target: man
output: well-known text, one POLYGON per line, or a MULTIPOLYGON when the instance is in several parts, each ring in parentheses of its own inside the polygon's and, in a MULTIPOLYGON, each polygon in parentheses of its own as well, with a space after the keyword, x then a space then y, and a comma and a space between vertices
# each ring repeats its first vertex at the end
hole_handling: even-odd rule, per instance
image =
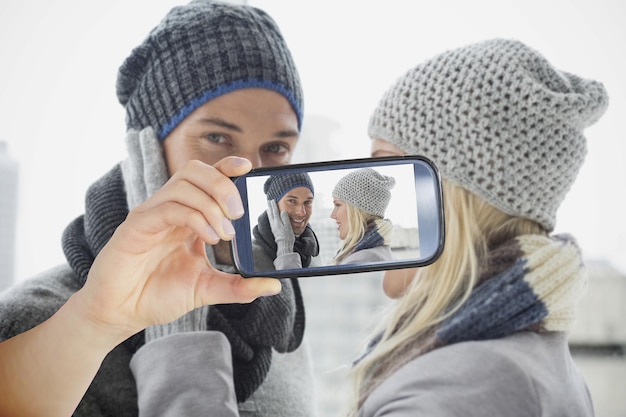
POLYGON ((194 346, 194 352, 207 352, 216 347, 232 354, 236 406, 242 416, 313 416, 312 380, 307 347, 303 344, 304 312, 297 279, 284 281, 279 295, 259 298, 252 304, 223 304, 209 307, 208 287, 216 280, 230 280, 234 272, 228 244, 234 233, 230 220, 243 214, 241 200, 228 177, 243 174, 253 167, 289 164, 302 125, 302 94, 299 78, 290 53, 275 22, 262 10, 242 5, 195 0, 185 6, 173 8, 121 65, 117 81, 117 96, 126 111, 128 158, 91 186, 86 196, 86 211, 66 228, 61 242, 68 262, 6 291, 0 299, 0 342, 31 329, 62 310, 64 320, 76 314, 76 320, 55 329, 72 329, 79 317, 88 316, 100 331, 95 334, 115 336, 92 338, 83 351, 90 360, 69 363, 56 354, 37 363, 54 363, 71 380, 81 380, 80 384, 55 383, 55 376, 42 367, 41 392, 52 393, 22 405, 37 408, 44 415, 62 415, 87 416, 186 415, 185 402, 169 403, 167 394, 181 390, 190 395, 194 391, 168 383, 173 372, 189 375, 197 370, 179 362, 182 347, 194 346), (90 370, 77 375, 87 361, 90 370))
POLYGON ((268 200, 268 209, 259 216, 258 223, 253 230, 253 253, 255 270, 261 271, 291 269, 321 265, 318 240, 309 222, 312 213, 314 197, 314 186, 310 177, 307 173, 289 173, 270 176, 264 184, 264 191, 268 200))

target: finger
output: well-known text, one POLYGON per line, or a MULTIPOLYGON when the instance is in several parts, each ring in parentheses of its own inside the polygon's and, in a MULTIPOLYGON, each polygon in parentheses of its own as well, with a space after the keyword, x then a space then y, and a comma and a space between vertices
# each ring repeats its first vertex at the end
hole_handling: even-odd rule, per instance
MULTIPOLYGON (((172 199, 171 190, 180 186, 180 184, 189 183, 208 196, 214 201, 226 217, 233 219, 243 216, 243 205, 238 191, 231 179, 218 169, 212 166, 199 161, 189 161, 185 166, 177 171, 164 186, 153 195, 145 204, 149 206, 156 206, 172 199)), ((235 172, 240 172, 247 169, 247 165, 238 166, 235 164, 236 169, 230 171, 235 172)), ((194 207, 202 211, 198 204, 188 204, 192 207, 194 207)), ((189 199, 182 199, 179 193, 178 201, 183 202, 189 199)), ((236 161, 248 161, 241 158, 235 158, 236 161)), ((226 162, 222 162, 222 165, 230 166, 226 162)), ((185 192, 189 192, 188 188, 185 192)))
POLYGON ((234 156, 230 156, 222 159, 212 166, 219 171, 224 175, 228 177, 234 177, 246 174, 252 169, 252 165, 250 161, 244 158, 234 156))
POLYGON ((271 221, 275 221, 279 216, 279 210, 275 201, 275 200, 271 199, 269 200, 268 201, 268 215, 271 221))
POLYGON ((284 226, 289 228, 291 231, 291 225, 289 217, 289 214, 285 211, 284 211, 280 213, 280 217, 284 226))
MULTIPOLYGON (((169 201, 157 206, 141 211, 134 210, 129 213, 125 222, 120 225, 114 234, 120 237, 117 241, 122 251, 135 254, 144 253, 152 249, 157 241, 161 241, 166 233, 171 233, 173 227, 186 228, 191 230, 206 243, 213 244, 217 243, 222 236, 218 236, 214 228, 210 226, 205 217, 198 211, 176 202, 169 201)), ((227 238, 232 238, 232 236, 223 236, 227 238)))
POLYGON ((282 290, 282 286, 279 280, 274 278, 244 278, 237 274, 231 274, 219 271, 211 267, 207 272, 208 274, 207 279, 202 280, 203 285, 199 287, 198 298, 199 305, 214 304, 241 303, 249 303, 260 297, 274 295, 278 294, 282 290))
POLYGON ((282 288, 281 282, 277 279, 273 278, 244 278, 239 276, 235 280, 233 287, 235 293, 239 297, 252 301, 256 298, 275 295, 281 292, 282 288))
POLYGON ((195 218, 202 215, 215 234, 225 240, 230 240, 234 235, 234 231, 231 223, 222 210, 221 206, 209 195, 191 183, 183 179, 180 179, 159 190, 159 195, 134 209, 137 211, 144 211, 147 209, 157 207, 156 202, 162 201, 161 205, 170 202, 177 203, 196 211, 193 215, 195 224, 200 224, 200 219, 195 218))

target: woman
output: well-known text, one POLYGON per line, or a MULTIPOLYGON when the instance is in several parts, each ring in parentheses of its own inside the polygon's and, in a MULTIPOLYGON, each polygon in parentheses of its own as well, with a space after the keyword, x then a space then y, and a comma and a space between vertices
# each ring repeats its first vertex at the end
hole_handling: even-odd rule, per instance
POLYGON ((443 180, 447 244, 441 256, 435 263, 418 271, 388 271, 384 278, 384 292, 397 300, 377 329, 366 354, 354 364, 355 396, 350 415, 363 416, 477 416, 496 415, 519 416, 593 416, 592 400, 568 350, 567 333, 574 323, 576 303, 587 284, 581 254, 571 235, 550 235, 556 222, 555 214, 581 167, 587 144, 582 131, 602 115, 608 104, 607 92, 600 83, 557 70, 536 51, 515 40, 495 39, 448 51, 411 69, 386 92, 369 121, 373 156, 421 154, 437 163, 443 180))
POLYGON ((391 198, 391 190, 395 184, 395 179, 381 174, 372 168, 365 168, 351 172, 340 179, 333 189, 333 200, 334 208, 330 217, 337 222, 339 234, 342 244, 333 260, 335 264, 343 264, 386 261, 394 259, 390 246, 392 223, 384 218, 384 214, 391 198))

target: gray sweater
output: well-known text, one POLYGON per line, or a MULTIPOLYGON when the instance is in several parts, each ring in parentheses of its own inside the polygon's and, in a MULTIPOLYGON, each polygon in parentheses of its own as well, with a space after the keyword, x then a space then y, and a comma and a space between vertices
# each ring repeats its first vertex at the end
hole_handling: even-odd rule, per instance
POLYGON ((522 332, 504 338, 484 341, 459 343, 436 349, 408 363, 393 374, 372 392, 360 410, 359 417, 401 417, 418 416, 441 417, 474 417, 496 416, 519 417, 588 417, 594 415, 590 396, 585 384, 570 356, 565 333, 540 333, 522 332))
MULTIPOLYGON (((517 417, 584 417, 593 416, 591 400, 585 385, 569 355, 565 333, 540 333, 523 332, 504 338, 486 341, 458 343, 432 351, 410 362, 388 378, 367 399, 359 413, 359 417, 407 417, 411 416, 446 417, 498 416, 517 417)), ((189 415, 191 409, 197 415, 213 415, 223 417, 232 417, 249 415, 233 406, 234 391, 225 381, 232 380, 227 341, 221 334, 212 335, 208 332, 175 335, 181 343, 167 342, 166 348, 151 349, 149 344, 139 350, 133 361, 133 369, 137 378, 149 387, 150 398, 140 399, 146 406, 141 411, 145 417, 189 415), (210 352, 193 349, 192 345, 206 345, 208 338, 215 347, 210 352), (169 350, 165 357, 174 358, 174 363, 159 360, 152 355, 161 355, 169 350)), ((289 391, 289 384, 283 384, 282 389, 289 391)))
POLYGON ((377 262, 388 261, 394 260, 394 255, 392 254, 390 246, 386 245, 382 245, 371 248, 363 249, 352 253, 342 260, 341 264, 356 264, 377 262))

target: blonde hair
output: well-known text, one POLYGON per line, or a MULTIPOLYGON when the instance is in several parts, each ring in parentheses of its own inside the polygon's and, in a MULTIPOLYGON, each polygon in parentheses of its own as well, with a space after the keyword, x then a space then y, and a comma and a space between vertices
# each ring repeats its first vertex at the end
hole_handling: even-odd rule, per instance
POLYGON ((333 259, 335 264, 340 264, 342 260, 354 252, 354 249, 363 238, 368 229, 375 225, 379 226, 379 232, 386 243, 391 233, 391 224, 388 222, 384 223, 380 222, 381 217, 377 215, 371 214, 353 205, 342 200, 346 205, 346 209, 348 224, 348 232, 346 238, 342 241, 342 245, 333 259))
POLYGON ((354 398, 349 415, 354 415, 372 390, 394 371, 420 354, 420 342, 426 339, 439 323, 459 308, 467 299, 477 283, 483 261, 491 248, 499 243, 522 234, 545 234, 544 230, 537 222, 507 214, 489 204, 481 198, 457 185, 443 180, 445 222, 445 247, 439 259, 431 265, 422 268, 405 291, 401 298, 391 305, 385 317, 374 331, 372 335, 383 335, 380 341, 352 370, 354 381, 354 398))

